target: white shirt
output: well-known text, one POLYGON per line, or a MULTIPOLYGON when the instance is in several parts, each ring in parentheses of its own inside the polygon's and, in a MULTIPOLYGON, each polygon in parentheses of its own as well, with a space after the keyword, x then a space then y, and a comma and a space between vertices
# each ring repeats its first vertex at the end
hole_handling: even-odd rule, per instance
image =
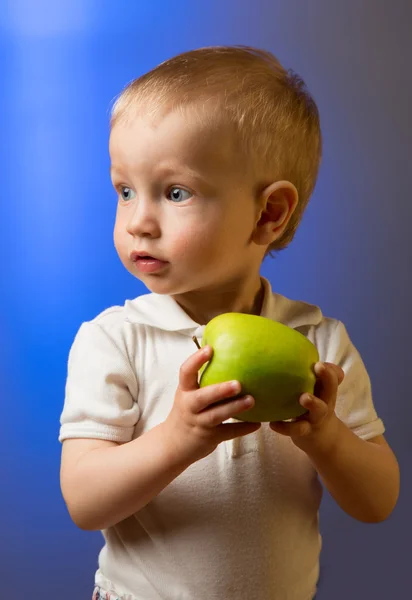
MULTIPOLYGON (((212 454, 190 466, 139 512, 103 532, 105 544, 100 554, 96 583, 115 592, 125 600, 309 600, 315 595, 321 542, 318 526, 318 512, 323 490, 316 472, 305 453, 298 449, 289 438, 275 434, 265 422, 256 433, 220 444, 212 454)), ((197 350, 191 335, 201 340, 204 327, 193 321, 170 296, 149 293, 105 310, 94 319, 81 325, 69 354, 65 401, 61 418, 60 441, 70 438, 97 438, 123 443, 130 441, 164 421, 172 408, 181 364, 197 350)), ((289 299, 273 292, 269 281, 261 276, 265 292, 261 315, 297 329, 316 345, 321 360, 341 365, 346 376, 339 388, 336 415, 356 434, 365 440, 384 433, 385 429, 374 408, 369 376, 341 321, 324 317, 317 306, 289 299)))

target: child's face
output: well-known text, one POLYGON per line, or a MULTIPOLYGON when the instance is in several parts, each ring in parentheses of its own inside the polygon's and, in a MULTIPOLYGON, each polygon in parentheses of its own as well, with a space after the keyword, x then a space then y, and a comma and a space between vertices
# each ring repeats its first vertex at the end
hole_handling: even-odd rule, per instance
POLYGON ((228 281, 238 281, 253 274, 258 275, 265 248, 252 242, 251 235, 257 220, 258 210, 252 194, 253 188, 244 171, 236 165, 235 148, 229 135, 212 133, 191 117, 172 112, 155 122, 147 118, 137 117, 127 123, 118 122, 111 131, 110 146, 113 183, 119 194, 114 235, 115 246, 122 262, 128 271, 142 281, 150 291, 161 294, 179 295, 194 291, 216 291, 228 281), (142 273, 131 258, 132 251, 139 251, 167 262, 155 273, 142 273))

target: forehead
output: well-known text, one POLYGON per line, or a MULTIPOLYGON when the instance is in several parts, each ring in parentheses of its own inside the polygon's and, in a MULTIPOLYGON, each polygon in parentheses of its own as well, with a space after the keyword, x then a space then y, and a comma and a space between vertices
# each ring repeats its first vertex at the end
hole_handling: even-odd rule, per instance
POLYGON ((145 114, 131 115, 116 122, 111 132, 109 146, 112 163, 115 167, 118 163, 127 168, 133 168, 153 162, 168 161, 178 162, 199 169, 199 167, 206 169, 229 168, 235 162, 236 144, 228 129, 214 125, 208 120, 202 119, 193 111, 179 111, 175 110, 152 116, 145 114))

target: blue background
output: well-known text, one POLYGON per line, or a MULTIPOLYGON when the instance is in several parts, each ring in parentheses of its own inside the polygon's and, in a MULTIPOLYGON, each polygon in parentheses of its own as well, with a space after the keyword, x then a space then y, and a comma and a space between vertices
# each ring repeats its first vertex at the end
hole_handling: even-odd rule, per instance
POLYGON ((315 0, 191 1, 59 0, 3 0, 0 4, 1 143, 0 260, 0 374, 1 378, 0 459, 0 580, 1 598, 90 599, 101 534, 77 530, 67 514, 59 487, 60 446, 57 439, 64 394, 67 355, 80 322, 90 319, 106 308, 148 291, 121 266, 112 242, 116 200, 108 175, 108 112, 112 100, 128 81, 174 54, 194 47, 218 44, 248 44, 267 48, 304 77, 320 108, 324 137, 324 158, 317 188, 293 245, 275 259, 268 258, 261 269, 277 292, 320 305, 326 314, 344 321, 368 368, 372 381, 376 407, 387 428, 386 436, 398 457, 402 471, 401 497, 394 513, 383 524, 367 525, 356 522, 341 511, 326 493, 320 516, 324 545, 319 600, 407 598, 409 586, 412 488, 409 377, 411 354, 411 263, 411 112, 412 4, 407 0, 315 0))

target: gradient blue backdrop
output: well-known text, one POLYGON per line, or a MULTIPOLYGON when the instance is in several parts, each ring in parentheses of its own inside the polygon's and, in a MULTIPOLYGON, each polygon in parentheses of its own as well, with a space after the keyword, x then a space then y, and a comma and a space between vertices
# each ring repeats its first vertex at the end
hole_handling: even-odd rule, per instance
POLYGON ((66 0, 3 0, 0 4, 1 145, 0 260, 0 353, 1 397, 0 440, 1 599, 90 599, 97 554, 103 541, 99 533, 80 532, 69 519, 59 489, 60 446, 57 439, 64 394, 67 354, 80 323, 97 315, 103 309, 148 291, 124 270, 113 248, 112 231, 116 200, 109 181, 108 138, 108 111, 112 99, 128 81, 175 53, 199 46, 218 44, 248 44, 264 47, 276 53, 283 63, 302 74, 319 104, 324 134, 324 159, 317 188, 293 245, 275 260, 268 259, 261 270, 278 292, 321 305, 326 314, 344 320, 370 371, 376 406, 387 427, 387 438, 398 455, 403 473, 401 497, 397 509, 385 524, 365 525, 350 519, 325 495, 321 513, 324 542, 319 600, 407 598, 409 586, 411 518, 410 432, 411 286, 411 113, 412 3, 408 0, 314 0, 186 1, 66 0))

